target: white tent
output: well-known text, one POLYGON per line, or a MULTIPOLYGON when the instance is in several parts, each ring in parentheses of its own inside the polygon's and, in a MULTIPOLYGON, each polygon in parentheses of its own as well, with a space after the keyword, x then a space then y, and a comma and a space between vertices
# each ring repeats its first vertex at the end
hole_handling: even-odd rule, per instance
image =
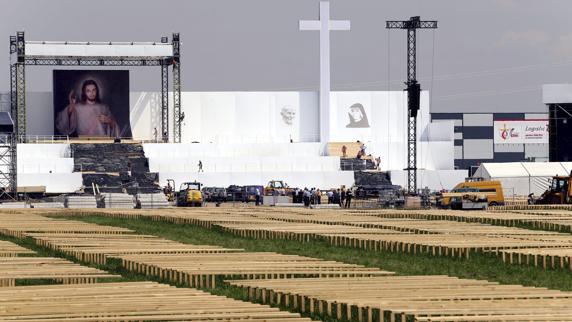
POLYGON ((533 193, 538 196, 542 194, 548 187, 550 178, 558 175, 568 175, 572 169, 572 162, 512 162, 508 163, 482 163, 473 175, 475 177, 481 177, 487 180, 499 180, 502 184, 505 196, 526 196, 531 193, 533 193))

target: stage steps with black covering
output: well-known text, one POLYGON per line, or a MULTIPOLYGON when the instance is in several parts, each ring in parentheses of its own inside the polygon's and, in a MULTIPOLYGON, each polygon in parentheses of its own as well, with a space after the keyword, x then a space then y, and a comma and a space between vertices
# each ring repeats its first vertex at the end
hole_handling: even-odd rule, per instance
POLYGON ((378 197, 382 191, 390 190, 395 191, 400 190, 400 187, 393 185, 390 178, 389 173, 380 171, 354 171, 354 178, 355 184, 358 189, 358 196, 363 198, 372 197, 378 197))
POLYGON ((343 171, 359 171, 372 170, 376 170, 376 167, 372 159, 368 158, 368 159, 346 158, 340 158, 340 169, 343 171))
POLYGON ((74 159, 74 170, 77 172, 82 172, 83 182, 86 193, 92 193, 92 183, 97 184, 100 192, 115 193, 119 193, 126 192, 133 195, 139 193, 154 193, 162 190, 157 183, 158 174, 149 172, 149 167, 148 160, 145 156, 143 148, 141 144, 133 143, 73 143, 71 147, 74 159), (131 166, 131 175, 128 174, 130 164, 131 166))
POLYGON ((354 176, 355 184, 359 186, 393 185, 387 172, 375 171, 355 171, 354 176))

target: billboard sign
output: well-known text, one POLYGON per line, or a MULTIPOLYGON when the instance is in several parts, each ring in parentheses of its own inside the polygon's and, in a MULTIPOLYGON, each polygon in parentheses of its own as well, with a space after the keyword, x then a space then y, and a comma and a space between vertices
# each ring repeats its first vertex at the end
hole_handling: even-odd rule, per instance
POLYGON ((549 135, 548 134, 548 120, 542 119, 543 120, 536 119, 532 120, 522 120, 514 121, 516 120, 496 121, 494 123, 494 144, 548 144, 549 135))

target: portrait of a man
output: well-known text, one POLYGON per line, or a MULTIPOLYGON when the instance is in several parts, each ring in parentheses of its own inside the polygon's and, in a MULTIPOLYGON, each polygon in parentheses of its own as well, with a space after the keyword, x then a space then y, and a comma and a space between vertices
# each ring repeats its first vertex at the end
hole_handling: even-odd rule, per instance
POLYGON ((287 106, 282 107, 281 112, 280 112, 283 123, 289 126, 292 126, 296 115, 296 111, 292 107, 287 105, 287 106))
POLYGON ((60 133, 67 135, 77 134, 79 136, 97 136, 120 137, 118 125, 110 110, 109 106, 101 102, 99 94, 99 88, 96 82, 90 79, 83 82, 81 95, 78 103, 74 90, 71 90, 69 96, 69 104, 58 115, 56 119, 56 127, 60 133))
POLYGON ((348 114, 349 122, 346 126, 346 128, 368 128, 370 127, 366 113, 364 107, 361 103, 355 103, 349 107, 348 114))
POLYGON ((54 129, 55 134, 73 137, 108 137, 112 138, 131 137, 129 118, 129 105, 128 100, 129 92, 127 71, 54 71, 54 129))

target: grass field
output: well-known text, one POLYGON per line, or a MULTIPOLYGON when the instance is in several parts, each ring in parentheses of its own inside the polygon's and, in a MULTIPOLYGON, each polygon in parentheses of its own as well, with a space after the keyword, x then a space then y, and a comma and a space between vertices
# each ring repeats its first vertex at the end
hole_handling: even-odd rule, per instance
MULTIPOLYGON (((540 268, 504 264, 496 255, 472 254, 470 258, 457 258, 426 255, 411 255, 381 251, 370 251, 334 246, 327 242, 314 239, 304 243, 292 240, 276 239, 261 239, 243 238, 216 228, 211 229, 187 224, 175 224, 142 218, 137 219, 114 218, 101 215, 74 216, 72 212, 69 216, 56 218, 82 221, 102 225, 129 228, 140 234, 153 235, 188 244, 216 245, 231 248, 242 248, 248 251, 262 251, 293 254, 362 265, 395 272, 399 275, 446 275, 472 279, 483 279, 504 284, 519 284, 527 286, 544 287, 566 291, 572 291, 572 281, 569 270, 553 270, 545 271, 540 268)), ((111 281, 143 281, 148 280, 181 286, 154 276, 146 276, 129 271, 123 268, 120 261, 112 259, 102 266, 83 262, 59 252, 38 246, 31 238, 20 239, 0 235, 0 240, 7 240, 35 251, 35 256, 61 257, 84 265, 98 268, 123 277, 109 280, 111 281)), ((215 289, 204 289, 212 294, 226 296, 240 300, 249 301, 247 290, 225 284, 219 280, 215 289)), ((302 316, 334 322, 340 321, 330 316, 305 311, 302 316)), ((37 280, 33 281, 22 281, 17 285, 28 285, 51 284, 50 280, 37 280)), ((290 307, 279 306, 283 310, 294 310, 290 307)))
MULTIPOLYGON (((337 247, 321 241, 313 241, 305 243, 287 240, 260 240, 238 237, 232 234, 190 225, 179 225, 142 219, 123 219, 98 216, 77 217, 71 216, 67 218, 98 224, 129 228, 143 234, 150 234, 185 243, 216 245, 232 248, 243 248, 248 251, 268 251, 286 254, 294 254, 363 265, 370 267, 376 267, 395 272, 401 275, 447 275, 465 278, 484 279, 505 284, 518 284, 570 291, 572 287, 572 282, 569 271, 561 270, 555 270, 545 271, 540 268, 503 264, 497 256, 475 255, 468 259, 462 259, 424 255, 409 255, 386 252, 357 250, 352 248, 337 247)), ((118 267, 99 267, 115 273, 120 273, 118 267)), ((136 276, 129 277, 130 273, 125 277, 132 278, 141 278, 136 276)), ((121 272, 124 277, 126 272, 121 272)))

